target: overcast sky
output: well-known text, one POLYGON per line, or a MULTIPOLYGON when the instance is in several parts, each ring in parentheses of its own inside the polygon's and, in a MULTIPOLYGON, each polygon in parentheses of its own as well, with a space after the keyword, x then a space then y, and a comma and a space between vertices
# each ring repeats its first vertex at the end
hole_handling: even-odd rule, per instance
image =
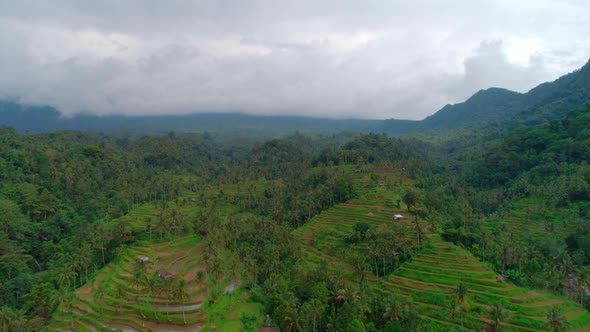
POLYGON ((590 1, 502 0, 479 1, 307 0, 288 1, 270 0, 153 1, 125 0, 0 0, 0 97, 18 98, 25 103, 53 105, 65 113, 126 114, 172 114, 202 112, 243 112, 253 114, 282 114, 340 118, 386 118, 421 119, 447 104, 461 102, 480 89, 495 86, 525 92, 541 82, 555 79, 584 65, 590 57, 590 1))

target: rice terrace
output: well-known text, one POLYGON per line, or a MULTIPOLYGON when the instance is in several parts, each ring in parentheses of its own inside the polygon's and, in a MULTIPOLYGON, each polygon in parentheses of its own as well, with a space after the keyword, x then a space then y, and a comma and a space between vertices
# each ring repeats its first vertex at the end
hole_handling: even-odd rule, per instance
MULTIPOLYGON (((545 316, 547 311, 558 305, 574 331, 584 331, 590 328, 590 315, 580 306, 561 296, 517 286, 494 271, 493 266, 478 259, 468 251, 442 239, 435 224, 410 214, 402 198, 404 191, 414 183, 406 176, 400 175, 401 171, 345 166, 338 169, 351 177, 358 196, 321 212, 292 233, 301 247, 301 268, 309 270, 320 267, 346 280, 340 291, 345 292, 347 285, 364 284, 380 297, 392 298, 399 311, 410 310, 422 321, 422 329, 435 331, 490 329, 496 317, 491 313, 492 303, 502 305, 502 319, 498 322, 504 331, 537 331, 546 329, 545 316), (461 311, 454 306, 460 289, 465 289, 460 301, 461 311), (388 257, 376 258, 389 250, 393 253, 388 257), (361 231, 363 239, 352 240, 361 231), (387 241, 379 240, 378 236, 385 236, 387 241), (366 225, 367 229, 359 229, 359 225, 366 225), (370 257, 365 262, 359 257, 370 257), (396 221, 395 215, 404 217, 396 221)), ((241 283, 243 270, 232 259, 229 252, 223 253, 218 262, 211 262, 211 250, 200 236, 163 235, 153 228, 150 239, 143 240, 126 249, 60 305, 60 312, 54 315, 46 331, 240 331, 250 322, 242 317, 252 317, 252 324, 263 324, 265 318, 263 305, 252 298, 251 287, 241 283), (218 269, 215 276, 211 275, 212 269, 218 269)), ((250 195, 262 195, 264 186, 275 183, 257 181, 243 184, 209 188, 204 195, 188 193, 159 210, 153 205, 140 206, 121 219, 136 232, 144 232, 164 214, 174 212, 179 220, 197 216, 210 207, 202 206, 204 200, 224 198, 225 202, 215 209, 230 213, 240 211, 235 203, 250 195)))
POLYGON ((0 332, 590 332, 590 12, 587 1, 405 1, 215 0, 139 1, 4 0, 0 2, 0 274, 0 332))

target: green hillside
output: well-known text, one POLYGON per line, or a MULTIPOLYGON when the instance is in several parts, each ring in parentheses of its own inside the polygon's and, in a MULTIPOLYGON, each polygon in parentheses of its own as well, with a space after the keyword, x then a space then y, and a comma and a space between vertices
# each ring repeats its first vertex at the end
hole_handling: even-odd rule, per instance
MULTIPOLYGON (((422 321, 421 329, 437 331, 459 329, 479 331, 489 326, 492 317, 489 311, 493 304, 500 303, 505 312, 501 324, 503 331, 530 331, 549 330, 545 324, 547 312, 555 306, 559 306, 574 331, 585 331, 590 329, 590 315, 585 309, 561 296, 557 296, 546 292, 519 287, 508 281, 497 282, 497 274, 491 265, 480 262, 476 257, 466 250, 442 240, 428 222, 419 222, 424 232, 423 246, 419 246, 415 225, 409 220, 398 222, 392 220, 392 214, 407 214, 405 207, 399 209, 392 205, 402 195, 403 187, 391 188, 378 187, 363 195, 321 213, 294 233, 301 242, 304 260, 310 264, 322 266, 327 263, 328 269, 342 272, 352 281, 367 280, 378 293, 394 297, 411 305, 418 313, 422 321), (378 249, 372 241, 368 248, 361 244, 350 244, 346 242, 347 236, 354 233, 354 225, 363 221, 370 225, 371 231, 380 232, 390 231, 394 235, 393 242, 387 243, 389 250, 399 251, 400 255, 395 258, 397 265, 394 272, 383 276, 377 276, 370 267, 363 270, 358 255, 372 257, 378 249), (456 314, 448 307, 453 301, 459 283, 467 287, 466 310, 463 314, 456 314), (400 261, 400 256, 409 256, 407 261, 400 261), (395 243, 404 244, 398 248, 395 243)), ((371 258, 366 263, 371 264, 371 258)))
POLYGON ((524 127, 541 124, 548 121, 562 118, 569 112, 590 102, 590 60, 585 66, 554 81, 544 83, 523 94, 499 88, 491 88, 478 91, 464 102, 452 105, 447 105, 437 112, 421 121, 417 127, 416 132, 448 132, 454 130, 470 130, 484 128, 489 131, 505 133, 515 128, 524 127))
POLYGON ((418 127, 419 131, 427 132, 438 131, 447 131, 457 129, 469 129, 483 127, 494 122, 510 119, 520 112, 526 109, 525 99, 522 94, 504 89, 496 88, 488 88, 490 89, 480 90, 469 98, 465 102, 453 105, 447 105, 432 115, 421 121, 418 127))
POLYGON ((217 283, 211 283, 209 279, 205 244, 196 237, 189 236, 170 241, 147 243, 129 248, 97 274, 92 281, 76 291, 75 296, 61 303, 60 310, 53 318, 46 331, 96 331, 100 330, 169 331, 219 330, 228 331, 239 331, 242 325, 240 315, 249 314, 261 321, 261 305, 250 303, 244 298, 245 290, 241 287, 239 278, 229 275, 221 277, 217 283), (158 273, 172 273, 170 278, 161 278, 158 273), (148 257, 150 261, 143 263, 139 260, 143 257, 148 257))

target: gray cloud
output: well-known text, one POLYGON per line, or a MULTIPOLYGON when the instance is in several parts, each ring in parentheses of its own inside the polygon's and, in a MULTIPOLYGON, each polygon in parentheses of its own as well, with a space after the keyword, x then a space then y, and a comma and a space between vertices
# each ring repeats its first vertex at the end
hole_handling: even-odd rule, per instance
POLYGON ((539 55, 534 55, 530 57, 529 66, 523 66, 516 64, 510 63, 506 58, 502 51, 502 42, 498 41, 482 43, 476 54, 464 60, 464 73, 447 78, 443 83, 447 88, 444 95, 456 100, 464 100, 477 91, 482 88, 493 87, 500 87, 521 92, 525 92, 529 89, 537 84, 553 77, 545 62, 545 58, 539 55))
POLYGON ((272 0, 242 1, 233 0, 211 1, 71 1, 63 0, 45 1, 21 0, 0 3, 0 97, 18 97, 24 102, 54 105, 66 113, 127 114, 159 114, 236 111, 257 114, 292 114, 341 118, 423 118, 447 103, 460 102, 479 89, 496 86, 524 92, 542 81, 554 79, 584 64, 590 55, 590 14, 583 1, 556 2, 545 0, 531 2, 493 1, 463 2, 416 1, 409 4, 399 1, 276 1, 272 0))

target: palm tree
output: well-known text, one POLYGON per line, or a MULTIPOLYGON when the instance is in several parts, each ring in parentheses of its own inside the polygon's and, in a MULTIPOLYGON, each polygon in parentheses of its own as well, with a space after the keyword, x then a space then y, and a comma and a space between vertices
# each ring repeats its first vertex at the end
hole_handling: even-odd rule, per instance
POLYGON ((511 244, 513 242, 505 241, 500 241, 500 244, 498 248, 499 252, 498 251, 498 256, 502 264, 502 272, 504 273, 509 265, 512 263, 513 256, 511 244))
MULTIPOLYGON (((56 269, 56 278, 60 286, 65 287, 67 290, 72 285, 72 281, 74 284, 77 276, 75 269, 76 264, 74 259, 68 258, 64 258, 62 264, 58 265, 56 269)), ((74 286, 75 288, 75 283, 74 286)))
POLYGON ((386 306, 384 314, 384 318, 388 320, 395 321, 399 320, 402 309, 401 304, 396 298, 392 297, 391 297, 386 306))
POLYGON ((468 293, 468 289, 466 285, 462 282, 460 282, 454 292, 455 294, 455 300, 454 302, 455 306, 454 311, 455 309, 455 314, 458 314, 461 320, 461 328, 463 332, 463 317, 469 306, 466 300, 466 297, 468 293))
MULTIPOLYGON (((10 325, 9 331, 32 331, 34 326, 36 322, 32 319, 29 321, 26 314, 26 309, 21 309, 19 310, 13 309, 13 316, 10 325)), ((37 330, 39 329, 34 329, 37 330)))
POLYGON ((0 331, 2 332, 6 332, 10 331, 12 323, 16 316, 15 310, 7 306, 4 306, 0 308, 0 331))
MULTIPOLYGON (((98 302, 98 303, 102 302, 107 294, 104 285, 101 285, 96 288, 95 289, 92 296, 93 296, 94 301, 98 302)), ((102 310, 103 306, 99 306, 97 307, 102 308, 98 310, 102 310)))
POLYGON ((283 319, 283 320, 285 324, 285 331, 292 332, 297 332, 302 331, 302 329, 296 317, 286 316, 283 319))
POLYGON ((569 253, 565 251, 564 251, 559 255, 560 260, 559 264, 561 271, 563 277, 565 277, 574 270, 574 263, 569 253))
MULTIPOLYGON (((70 291, 66 288, 63 288, 56 292, 52 301, 58 304, 63 312, 71 312, 74 307, 74 303, 76 302, 77 298, 75 293, 70 291)), ((72 318, 70 321, 72 330, 75 322, 72 318)))
MULTIPOLYGON (((88 244, 84 244, 80 249, 76 256, 76 259, 78 263, 77 266, 79 269, 85 272, 85 282, 88 282, 88 269, 91 267, 92 263, 92 249, 90 245, 88 244)), ((80 280, 81 278, 81 272, 80 274, 80 280)))
POLYGON ((458 305, 456 301, 451 300, 446 303, 446 308, 448 312, 453 320, 458 317, 460 318, 461 329, 463 332, 463 319, 465 311, 465 310, 463 305, 458 305))
POLYGON ((583 269, 579 269, 581 270, 578 270, 575 283, 576 283, 576 287, 580 295, 580 305, 584 305, 585 300, 584 297, 590 285, 590 276, 587 270, 583 269))
POLYGON ((496 302, 493 306, 489 308, 489 312, 491 316, 491 319, 493 323, 492 327, 494 332, 495 331, 500 331, 501 327, 501 321, 505 318, 506 314, 506 312, 500 302, 496 302))
POLYGON ((179 278, 174 280, 172 287, 172 291, 174 299, 180 303, 182 307, 183 320, 186 325, 186 321, 184 305, 189 296, 188 292, 186 290, 186 281, 183 279, 179 278))
POLYGON ((545 325, 551 329, 551 331, 556 332, 566 331, 569 327, 569 325, 565 318, 562 314, 560 306, 554 306, 547 312, 547 321, 545 325))
POLYGON ((456 316, 456 305, 455 301, 451 300, 447 301, 445 301, 444 306, 445 311, 452 317, 450 318, 454 320, 456 316))
POLYGON ((484 262, 486 261, 487 255, 487 250, 489 246, 493 241, 493 236, 490 231, 484 230, 482 233, 480 242, 480 246, 482 251, 482 257, 484 262))
POLYGON ((462 282, 460 282, 454 292, 456 299, 455 303, 461 304, 465 306, 466 304, 466 297, 468 293, 468 289, 466 285, 462 282))
POLYGON ((405 322, 405 327, 410 331, 415 331, 419 329, 421 325, 421 320, 418 314, 418 312, 414 305, 410 302, 406 307, 405 322))
POLYGON ((414 211, 415 214, 414 227, 419 245, 421 248, 422 244, 423 236, 424 232, 421 226, 418 221, 418 212, 416 211, 414 211))
POLYGON ((124 286, 120 284, 116 284, 115 287, 115 293, 117 304, 116 303, 117 312, 121 309, 123 304, 126 299, 126 292, 124 286))
POLYGON ((157 297, 161 295, 161 291, 162 285, 160 278, 157 274, 158 273, 155 273, 150 276, 146 276, 144 283, 143 292, 148 294, 151 296, 155 296, 157 297))

